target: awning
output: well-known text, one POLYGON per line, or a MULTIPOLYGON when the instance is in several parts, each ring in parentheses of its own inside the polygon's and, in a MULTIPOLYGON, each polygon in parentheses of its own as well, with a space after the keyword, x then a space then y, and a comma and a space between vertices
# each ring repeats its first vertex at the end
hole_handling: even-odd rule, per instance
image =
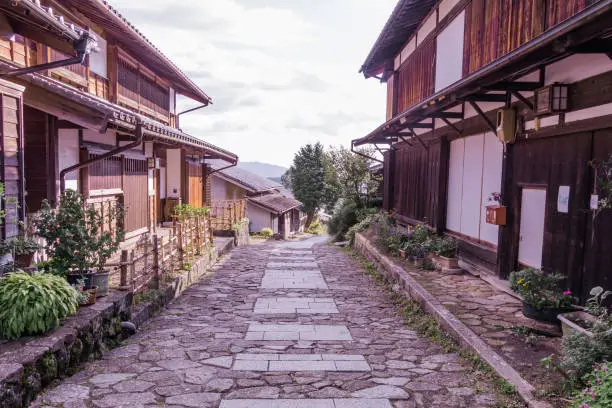
POLYGON ((609 22, 612 17, 612 0, 602 0, 586 9, 513 51, 485 66, 466 77, 397 115, 364 137, 352 141, 353 147, 369 144, 391 144, 398 141, 420 140, 415 129, 433 129, 435 120, 440 119, 454 129, 451 119, 463 119, 463 112, 447 112, 451 109, 467 102, 487 121, 489 126, 496 128, 478 107, 477 102, 506 102, 512 95, 528 103, 518 92, 523 91, 533 91, 543 85, 543 74, 537 82, 513 82, 531 72, 575 53, 585 53, 610 52, 610 39, 601 40, 612 33, 609 22))

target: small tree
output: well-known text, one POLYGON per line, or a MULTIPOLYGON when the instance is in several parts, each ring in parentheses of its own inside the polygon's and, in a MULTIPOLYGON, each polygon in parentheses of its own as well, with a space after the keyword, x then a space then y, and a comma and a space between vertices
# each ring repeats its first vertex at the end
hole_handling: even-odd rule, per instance
POLYGON ((115 231, 103 231, 102 227, 105 223, 109 224, 122 218, 123 210, 118 206, 107 212, 104 216, 91 205, 87 205, 83 196, 72 190, 68 190, 61 195, 58 207, 54 209, 47 200, 44 200, 40 215, 36 222, 37 234, 46 239, 46 250, 51 258, 50 265, 54 270, 63 274, 67 274, 71 271, 83 274, 87 273, 94 268, 102 269, 109 257, 118 250, 119 244, 124 239, 124 231, 118 224, 115 231))
MULTIPOLYGON (((371 175, 370 168, 373 162, 366 157, 354 153, 342 146, 339 147, 331 147, 326 154, 328 154, 337 174, 337 182, 340 190, 338 194, 342 198, 354 201, 360 209, 368 205, 367 201, 377 190, 381 181, 371 175)), ((372 156, 374 153, 373 149, 367 149, 363 148, 358 151, 367 156, 372 156)))
POLYGON ((294 196, 298 200, 303 203, 303 209, 307 215, 305 227, 309 227, 315 215, 322 205, 325 192, 325 179, 324 156, 323 146, 320 143, 304 145, 295 155, 291 169, 291 185, 294 196))

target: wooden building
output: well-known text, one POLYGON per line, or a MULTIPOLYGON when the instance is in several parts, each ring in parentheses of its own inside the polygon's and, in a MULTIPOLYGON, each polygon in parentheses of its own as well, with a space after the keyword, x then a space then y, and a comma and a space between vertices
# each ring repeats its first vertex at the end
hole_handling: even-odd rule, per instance
POLYGON ((612 288, 612 210, 602 207, 611 190, 600 185, 605 175, 600 164, 612 155, 612 44, 609 36, 612 29, 612 0, 400 0, 362 67, 363 75, 376 78, 387 84, 387 121, 369 134, 352 142, 353 146, 375 144, 384 154, 384 208, 394 210, 400 223, 425 225, 459 239, 462 266, 473 272, 507 278, 510 272, 527 265, 568 276, 567 286, 583 297, 595 285, 612 288))
POLYGON ((249 229, 251 233, 258 233, 264 228, 268 228, 285 239, 294 234, 303 231, 304 214, 301 210, 302 203, 295 199, 278 183, 238 167, 214 170, 211 179, 213 202, 218 201, 247 199, 246 216, 249 220, 249 229))
MULTIPOLYGON (((203 207, 207 189, 207 161, 214 159, 236 165, 237 156, 180 130, 176 101, 177 95, 183 95, 204 106, 212 102, 211 98, 192 81, 116 10, 103 0, 26 0, 18 2, 3 2, 0 6, 0 18, 6 35, 0 39, 0 68, 5 74, 0 86, 3 108, 2 125, 13 127, 18 120, 17 138, 4 141, 5 162, 3 178, 8 194, 18 197, 22 220, 39 210, 43 198, 55 202, 64 188, 76 189, 92 202, 101 203, 121 201, 125 209, 124 226, 129 237, 149 231, 170 214, 172 207, 181 201, 203 207)), ((7 225, 3 234, 11 236, 17 233, 7 225)))

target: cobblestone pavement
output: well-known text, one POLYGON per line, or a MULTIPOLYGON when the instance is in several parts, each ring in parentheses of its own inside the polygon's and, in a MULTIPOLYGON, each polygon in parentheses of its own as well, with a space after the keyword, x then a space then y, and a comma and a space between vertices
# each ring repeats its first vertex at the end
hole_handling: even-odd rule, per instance
POLYGON ((517 332, 517 328, 528 328, 560 335, 560 328, 555 325, 539 322, 525 317, 522 313, 522 302, 514 297, 496 288, 479 278, 467 273, 460 275, 446 275, 436 271, 424 271, 405 264, 405 269, 428 291, 444 304, 446 308, 491 346, 530 383, 553 388, 563 380, 560 374, 546 368, 538 362, 545 357, 559 354, 561 338, 533 335, 527 337, 524 329, 517 332))
POLYGON ((87 364, 82 371, 49 389, 36 400, 33 406, 78 407, 161 407, 282 408, 357 408, 480 407, 495 406, 496 398, 486 383, 477 383, 458 355, 443 350, 406 327, 389 298, 363 270, 337 248, 326 246, 320 237, 303 241, 286 243, 270 242, 236 249, 219 267, 214 276, 189 289, 122 346, 107 353, 102 360, 87 364))

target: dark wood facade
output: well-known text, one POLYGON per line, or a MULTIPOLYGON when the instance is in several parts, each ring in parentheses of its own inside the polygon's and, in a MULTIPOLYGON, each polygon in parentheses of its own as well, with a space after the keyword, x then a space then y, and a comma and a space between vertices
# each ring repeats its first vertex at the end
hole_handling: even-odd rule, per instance
MULTIPOLYGON (((370 143, 387 144, 391 147, 384 154, 384 208, 393 211, 401 224, 426 224, 433 229, 456 237, 460 243, 460 256, 467 268, 508 278, 509 273, 522 267, 519 261, 522 195, 526 188, 546 189, 541 268, 567 276, 567 286, 584 300, 590 288, 599 285, 610 288, 612 284, 612 236, 612 211, 607 209, 597 212, 590 209, 591 196, 598 193, 596 175, 590 163, 609 159, 612 154, 612 116, 609 111, 612 101, 612 71, 607 60, 598 60, 591 54, 605 53, 604 48, 589 47, 588 41, 598 45, 598 38, 608 38, 611 28, 602 15, 610 15, 612 10, 599 8, 600 20, 593 16, 585 38, 579 20, 602 3, 594 0, 457 0, 452 10, 438 19, 438 3, 422 23, 386 61, 369 61, 363 66, 386 67, 382 72, 366 72, 366 76, 378 75, 388 82, 386 123, 366 137, 353 142, 354 146, 370 143), (501 190, 502 199, 508 210, 506 226, 500 226, 498 239, 479 236, 481 224, 469 235, 447 230, 447 210, 449 199, 450 151, 450 143, 456 139, 494 133, 497 108, 515 108, 518 116, 516 142, 503 145, 503 154, 499 151, 501 190), (438 86, 436 80, 437 37, 463 11, 465 15, 461 72, 450 85, 438 86), (567 113, 551 113, 537 117, 531 108, 535 89, 559 80, 568 86, 570 105, 567 113), (564 33, 563 37, 550 39, 550 43, 559 44, 569 38, 576 43, 571 51, 563 47, 533 48, 531 55, 525 49, 571 22, 576 32, 564 33), (558 208, 560 187, 570 192, 567 211, 558 208), (420 29, 434 17, 436 25, 422 38, 418 38, 420 29), (581 55, 580 41, 584 41, 591 55, 581 55), (404 45, 408 49, 416 43, 416 50, 403 53, 404 45), (538 51, 547 55, 539 60, 538 51), (436 123, 431 130, 426 129, 430 123, 436 123), (523 62, 520 52, 526 52, 523 62)), ((461 181, 471 185, 460 194, 483 191, 484 175, 480 180, 472 177, 474 168, 470 168, 469 178, 461 181)), ((460 204, 471 209, 476 205, 472 199, 460 204)), ((483 159, 481 174, 488 172, 483 159)), ((483 147, 481 156, 488 153, 483 147)))

